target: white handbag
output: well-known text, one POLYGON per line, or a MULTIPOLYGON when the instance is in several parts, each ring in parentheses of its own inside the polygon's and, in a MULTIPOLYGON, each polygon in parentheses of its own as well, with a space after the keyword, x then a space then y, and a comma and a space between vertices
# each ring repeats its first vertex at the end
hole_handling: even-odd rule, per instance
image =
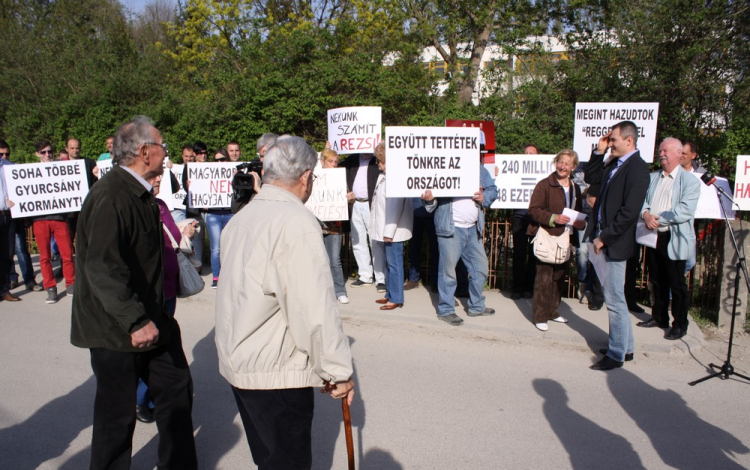
POLYGON ((570 245, 570 235, 566 230, 559 236, 551 236, 544 228, 540 226, 536 235, 532 241, 533 245, 533 253, 541 262, 552 264, 561 264, 567 261, 570 257, 571 252, 570 245))
POLYGON ((188 258, 180 249, 174 238, 166 226, 163 226, 166 233, 171 241, 174 250, 177 256, 179 268, 178 297, 183 298, 189 297, 200 293, 204 288, 205 284, 203 280, 196 270, 196 269, 188 258))

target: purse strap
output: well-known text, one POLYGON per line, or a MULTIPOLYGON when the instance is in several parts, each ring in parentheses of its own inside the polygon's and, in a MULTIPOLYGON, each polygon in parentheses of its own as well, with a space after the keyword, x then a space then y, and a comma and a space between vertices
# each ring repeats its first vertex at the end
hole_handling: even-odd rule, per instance
POLYGON ((179 251, 179 247, 175 240, 175 239, 165 224, 162 224, 163 228, 165 232, 168 236, 172 244, 173 249, 177 252, 179 251))

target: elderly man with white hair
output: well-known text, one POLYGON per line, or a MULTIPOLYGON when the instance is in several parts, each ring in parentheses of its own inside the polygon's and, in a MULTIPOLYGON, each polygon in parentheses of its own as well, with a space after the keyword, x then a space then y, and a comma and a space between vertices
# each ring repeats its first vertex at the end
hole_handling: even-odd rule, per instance
POLYGON ((318 154, 301 138, 281 135, 268 150, 264 159, 264 184, 257 195, 227 223, 221 238, 222 281, 218 287, 216 302, 216 341, 220 372, 230 384, 241 416, 254 462, 260 469, 310 469, 312 464, 311 433, 314 404, 313 386, 327 384, 332 390, 331 397, 351 401, 353 396, 353 368, 348 338, 343 331, 320 223, 304 205, 311 193, 318 154))
POLYGON ((651 319, 638 323, 637 326, 648 328, 655 327, 668 328, 669 324, 668 310, 670 299, 670 289, 672 294, 672 327, 665 337, 668 341, 682 338, 687 333, 688 323, 688 293, 685 281, 685 264, 695 244, 695 237, 693 221, 698 200, 700 196, 700 181, 682 168, 680 162, 683 146, 679 140, 671 137, 663 140, 659 147, 659 161, 662 169, 651 174, 649 187, 640 216, 649 230, 657 231, 657 248, 648 248, 646 256, 655 297, 651 319))

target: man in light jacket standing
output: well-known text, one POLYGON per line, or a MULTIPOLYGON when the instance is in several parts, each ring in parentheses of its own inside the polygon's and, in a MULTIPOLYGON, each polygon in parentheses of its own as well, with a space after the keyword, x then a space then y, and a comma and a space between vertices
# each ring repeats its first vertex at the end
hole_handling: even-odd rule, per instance
POLYGON ((326 383, 334 386, 331 397, 353 401, 353 369, 348 337, 344 334, 338 311, 328 259, 319 222, 303 204, 311 194, 317 155, 300 137, 282 136, 268 150, 264 159, 264 185, 255 198, 229 222, 222 233, 221 242, 222 283, 218 286, 216 306, 216 341, 220 372, 231 384, 255 464, 262 469, 310 469, 312 464, 311 433, 314 403, 313 387, 326 383))
POLYGON ((667 138, 659 146, 659 160, 662 170, 651 173, 649 189, 641 211, 641 216, 647 228, 657 233, 657 248, 648 248, 646 255, 655 296, 651 319, 638 323, 637 326, 649 328, 654 327, 668 328, 669 324, 668 306, 671 298, 673 321, 671 329, 665 337, 669 340, 681 339, 687 333, 688 321, 688 290, 685 282, 686 262, 695 246, 696 241, 693 224, 696 207, 701 194, 701 182, 680 166, 680 158, 682 151, 682 143, 676 138, 667 138))

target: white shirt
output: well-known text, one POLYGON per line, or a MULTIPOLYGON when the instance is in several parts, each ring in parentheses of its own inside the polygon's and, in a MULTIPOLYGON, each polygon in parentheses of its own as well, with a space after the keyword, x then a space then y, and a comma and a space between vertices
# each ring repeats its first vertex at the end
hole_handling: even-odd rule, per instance
POLYGON ((465 198, 454 198, 452 205, 454 224, 455 226, 463 228, 468 228, 477 223, 478 217, 478 207, 471 197, 467 197, 465 198))
POLYGON ((356 199, 368 199, 368 188, 367 175, 369 163, 372 158, 371 156, 360 155, 359 166, 353 185, 352 191, 353 191, 356 199))

